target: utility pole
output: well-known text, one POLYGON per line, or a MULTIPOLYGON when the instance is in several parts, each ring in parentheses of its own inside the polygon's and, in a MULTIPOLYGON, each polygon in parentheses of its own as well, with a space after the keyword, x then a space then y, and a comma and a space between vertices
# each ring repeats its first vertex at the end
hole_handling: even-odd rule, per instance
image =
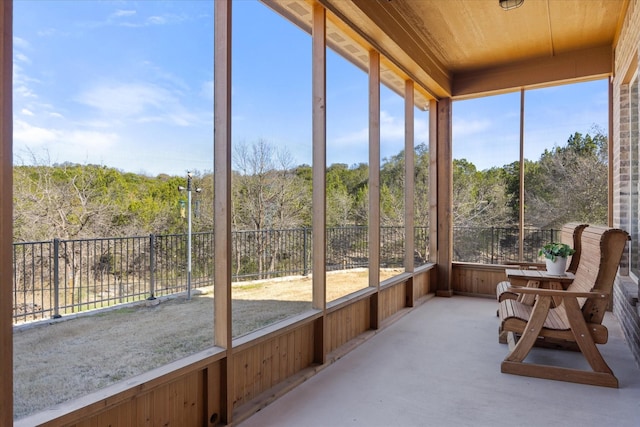
MULTIPOLYGON (((187 246, 187 299, 191 300, 191 282, 192 260, 192 252, 191 248, 192 244, 192 198, 191 194, 192 190, 192 179, 193 175, 191 172, 187 172, 187 187, 179 186, 178 191, 187 191, 187 213, 188 223, 187 246)), ((201 192, 201 188, 197 187, 193 190, 197 193, 201 192)))

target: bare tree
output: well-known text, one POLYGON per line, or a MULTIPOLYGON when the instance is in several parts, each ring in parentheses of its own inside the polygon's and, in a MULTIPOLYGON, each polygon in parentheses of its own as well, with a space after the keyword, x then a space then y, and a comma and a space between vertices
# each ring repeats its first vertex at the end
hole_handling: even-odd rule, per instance
MULTIPOLYGON (((294 172, 292 158, 286 150, 277 151, 263 139, 251 145, 239 144, 235 146, 233 160, 235 171, 232 182, 233 202, 232 216, 234 227, 239 230, 255 230, 255 253, 244 256, 254 257, 260 272, 273 268, 281 252, 280 234, 274 230, 301 227, 305 211, 310 210, 310 190, 305 182, 298 178, 294 172)), ((237 258, 236 268, 240 269, 240 259, 237 258)))
POLYGON ((110 235, 112 231, 112 220, 114 209, 113 198, 107 193, 109 189, 104 179, 105 168, 93 165, 85 166, 66 164, 53 166, 48 164, 48 159, 33 159, 36 166, 14 166, 14 207, 15 225, 14 236, 19 236, 17 240, 29 241, 49 239, 53 237, 67 239, 110 235))

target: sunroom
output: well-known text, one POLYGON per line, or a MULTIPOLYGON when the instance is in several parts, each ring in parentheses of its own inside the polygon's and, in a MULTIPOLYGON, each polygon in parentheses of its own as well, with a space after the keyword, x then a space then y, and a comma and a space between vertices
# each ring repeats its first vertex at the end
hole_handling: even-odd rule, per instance
MULTIPOLYGON (((12 214, 13 122, 13 14, 16 1, 2 2, 2 155, 0 187, 3 202, 0 216, 2 303, 0 363, 4 371, 0 399, 1 425, 256 425, 298 425, 318 413, 287 414, 278 404, 280 396, 291 400, 301 388, 313 400, 312 377, 325 375, 325 384, 340 380, 327 376, 349 357, 381 353, 400 358, 402 351, 388 352, 397 337, 409 333, 419 345, 406 351, 425 353, 422 363, 444 362, 453 350, 452 361, 471 366, 489 354, 508 352, 497 340, 495 290, 510 265, 539 262, 536 251, 541 241, 553 239, 563 223, 581 221, 624 229, 631 237, 619 266, 608 316, 624 334, 605 346, 631 355, 620 375, 637 376, 640 359, 640 320, 638 312, 638 186, 639 118, 638 61, 640 9, 636 0, 315 0, 213 1, 214 50, 213 163, 213 281, 209 347, 99 390, 17 418, 14 413, 14 365, 12 304, 12 214), (236 139, 235 109, 241 94, 235 81, 234 49, 251 49, 251 41, 240 36, 235 26, 253 25, 267 38, 272 17, 295 29, 298 40, 280 41, 291 56, 285 60, 305 63, 306 76, 287 75, 290 63, 281 58, 272 61, 255 52, 254 80, 268 86, 259 73, 292 85, 303 77, 310 92, 290 102, 297 107, 307 101, 309 142, 300 144, 311 160, 306 170, 310 179, 308 267, 305 296, 295 310, 264 325, 237 332, 244 291, 237 283, 239 268, 237 217, 232 211, 235 184, 256 173, 255 164, 238 174, 238 153, 249 161, 263 146, 244 147, 236 139), (570 134, 571 142, 592 149, 595 161, 565 172, 577 179, 550 203, 538 203, 543 184, 527 165, 539 156, 544 167, 557 167, 553 153, 565 153, 562 147, 536 147, 542 129, 528 130, 529 98, 556 103, 563 97, 578 97, 585 86, 599 94, 598 102, 606 102, 606 130, 596 130, 594 135, 570 134), (494 99, 501 126, 491 138, 461 150, 462 131, 456 127, 456 108, 473 108, 475 100, 494 99), (432 354, 427 348, 452 345, 433 329, 447 335, 450 322, 474 323, 454 317, 457 303, 467 313, 493 312, 493 318, 478 320, 483 336, 489 321, 495 324, 484 351, 457 334, 459 347, 432 354), (334 177, 360 165, 364 174, 357 220, 341 216, 334 177), (366 144, 350 147, 347 140, 335 141, 332 125, 350 119, 366 130, 366 144), (359 76, 359 85, 353 93, 333 93, 338 61, 359 76), (358 246, 357 267, 363 274, 346 286, 334 270, 346 270, 347 262, 336 253, 358 246), (403 146, 389 152, 385 138, 399 126, 385 114, 395 108, 399 112, 403 146), (509 170, 507 176, 477 170, 473 162, 492 157, 509 170), (578 184, 601 185, 600 199, 572 209, 584 194, 578 184), (337 104, 351 102, 365 108, 352 117, 339 117, 337 104), (496 194, 494 179, 511 186, 510 201, 496 194), (347 149, 359 155, 346 167, 334 154, 347 149), (360 230, 348 235, 333 233, 336 226, 360 230), (257 21, 251 7, 273 15, 257 21), (483 175, 482 185, 464 179, 483 175), (394 245, 401 247, 401 258, 388 249, 394 245), (271 404, 283 413, 268 412, 271 404)), ((577 385, 512 376, 517 389, 556 396, 558 389, 581 396, 599 395, 605 404, 590 419, 599 419, 617 397, 625 404, 638 397, 639 380, 621 381, 619 396, 588 385, 577 385)), ((392 389, 393 378, 410 379, 400 371, 397 377, 376 359, 361 393, 383 386, 395 394, 416 389, 401 382, 392 389)), ((477 391, 454 377, 463 403, 473 400, 467 396, 490 391, 493 375, 500 378, 500 359, 482 361, 477 391)), ((372 424, 365 407, 309 421, 308 425, 372 424)), ((424 415, 424 424, 472 425, 474 411, 453 414, 447 399, 448 414, 424 415)), ((640 423, 640 410, 620 410, 619 425, 640 423)), ((554 420, 570 425, 589 414, 554 420)), ((247 310, 271 310, 265 299, 247 310)), ((500 425, 499 414, 479 422, 500 425)), ((335 389, 328 393, 353 393, 353 389, 335 389)), ((256 250, 254 263, 267 262, 256 250)), ((452 400, 456 389, 440 392, 452 400)), ((548 112, 570 116, 570 109, 548 112)), ((531 416, 521 424, 536 425, 531 416)), ((404 425, 417 423, 412 417, 404 425)))

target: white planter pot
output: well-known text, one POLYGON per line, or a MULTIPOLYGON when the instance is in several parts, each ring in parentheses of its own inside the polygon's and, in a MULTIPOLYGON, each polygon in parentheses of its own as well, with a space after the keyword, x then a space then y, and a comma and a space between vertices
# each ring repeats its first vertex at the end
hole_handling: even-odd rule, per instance
POLYGON ((549 259, 545 259, 546 263, 547 274, 551 275, 560 276, 564 276, 566 273, 567 257, 556 257, 555 262, 549 259))

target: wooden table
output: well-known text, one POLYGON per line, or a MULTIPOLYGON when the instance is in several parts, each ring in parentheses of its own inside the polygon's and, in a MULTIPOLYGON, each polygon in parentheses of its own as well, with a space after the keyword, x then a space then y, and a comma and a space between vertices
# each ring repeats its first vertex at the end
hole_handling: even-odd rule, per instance
MULTIPOLYGON (((537 287, 549 289, 564 290, 572 283, 575 278, 573 273, 567 272, 561 276, 548 274, 545 270, 513 269, 506 269, 506 275, 512 286, 518 286, 537 287)), ((532 306, 536 297, 531 294, 518 296, 518 300, 532 306)), ((559 305, 561 301, 561 297, 554 297, 554 304, 559 305)))
POLYGON ((564 290, 575 279, 575 275, 573 273, 567 272, 563 276, 551 275, 544 270, 518 269, 506 269, 506 275, 510 282, 515 286, 525 286, 528 281, 533 280, 539 281, 542 283, 559 283, 564 290))

